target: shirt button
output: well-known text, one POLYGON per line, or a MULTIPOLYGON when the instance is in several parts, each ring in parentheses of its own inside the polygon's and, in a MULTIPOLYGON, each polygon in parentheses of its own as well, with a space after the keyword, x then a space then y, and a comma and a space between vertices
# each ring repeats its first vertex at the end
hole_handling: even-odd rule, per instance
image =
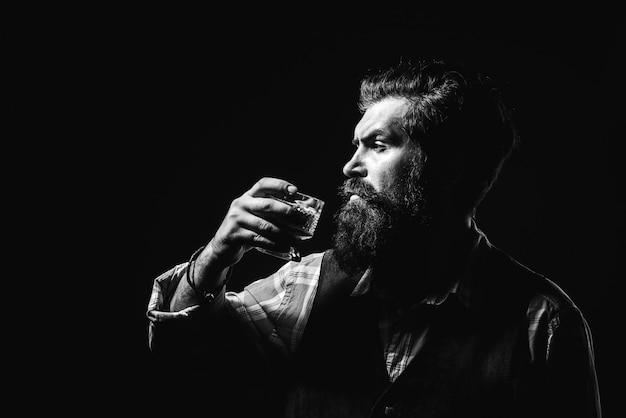
POLYGON ((385 416, 393 416, 395 415, 395 411, 394 407, 390 406, 386 406, 388 407, 385 407, 384 412, 385 416))

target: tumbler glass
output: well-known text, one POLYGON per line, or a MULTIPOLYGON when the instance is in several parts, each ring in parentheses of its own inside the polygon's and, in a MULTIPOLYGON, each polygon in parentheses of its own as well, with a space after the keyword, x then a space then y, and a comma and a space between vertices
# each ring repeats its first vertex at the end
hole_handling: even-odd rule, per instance
MULTIPOLYGON (((302 221, 297 223, 293 222, 287 222, 283 220, 276 220, 275 222, 283 227, 286 227, 287 231, 292 233, 300 240, 307 240, 313 237, 316 228, 325 202, 320 199, 298 192, 291 195, 286 195, 281 197, 271 196, 269 197, 289 205, 299 212, 302 216, 302 221)), ((298 249, 292 247, 286 252, 271 251, 263 248, 255 247, 256 250, 288 261, 300 261, 301 257, 298 249)))

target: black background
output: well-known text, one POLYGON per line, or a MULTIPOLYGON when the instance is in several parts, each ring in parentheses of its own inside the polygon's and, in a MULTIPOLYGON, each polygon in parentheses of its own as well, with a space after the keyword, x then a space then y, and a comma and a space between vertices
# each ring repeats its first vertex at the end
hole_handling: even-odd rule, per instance
MULTIPOLYGON (((60 261, 66 265, 78 258, 88 263, 79 271, 81 307, 65 341, 57 341, 69 355, 63 366, 75 369, 81 395, 140 411, 151 402, 166 402, 165 391, 184 392, 183 382, 159 382, 158 366, 151 363, 147 347, 145 310, 153 278, 178 263, 211 238, 230 202, 263 176, 281 177, 327 202, 316 238, 309 243, 308 252, 325 248, 332 234, 332 214, 337 208, 336 189, 344 179, 341 169, 350 156, 353 128, 359 118, 356 106, 359 79, 369 70, 393 65, 401 59, 456 58, 478 67, 504 83, 515 106, 522 142, 479 210, 477 221, 490 240, 526 265, 552 279, 572 297, 584 313, 592 329, 603 405, 607 417, 618 408, 618 335, 622 327, 617 317, 618 285, 624 274, 624 215, 621 155, 622 85, 623 23, 617 10, 595 7, 536 9, 523 5, 489 10, 476 8, 440 10, 389 4, 376 11, 342 12, 303 8, 299 10, 251 10, 242 6, 210 11, 157 9, 131 10, 81 10, 79 17, 48 22, 47 30, 27 35, 36 63, 46 65, 43 78, 31 77, 43 93, 42 107, 58 107, 51 125, 63 138, 43 147, 60 155, 54 165, 55 181, 71 187, 49 193, 72 204, 60 210, 67 221, 78 226, 77 248, 60 261)), ((251 251, 238 267, 234 288, 273 271, 281 262, 251 251)))

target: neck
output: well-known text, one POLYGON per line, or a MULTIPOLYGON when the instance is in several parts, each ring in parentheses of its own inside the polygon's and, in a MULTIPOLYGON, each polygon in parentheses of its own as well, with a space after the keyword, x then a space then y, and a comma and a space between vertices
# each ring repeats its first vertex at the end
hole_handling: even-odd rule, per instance
POLYGON ((450 289, 462 272, 473 247, 475 238, 473 233, 472 222, 470 216, 442 216, 426 230, 415 235, 415 232, 406 235, 405 239, 399 239, 397 244, 389 256, 378 265, 374 269, 376 279, 374 285, 386 298, 393 299, 402 304, 416 302, 426 298, 440 295, 450 289))

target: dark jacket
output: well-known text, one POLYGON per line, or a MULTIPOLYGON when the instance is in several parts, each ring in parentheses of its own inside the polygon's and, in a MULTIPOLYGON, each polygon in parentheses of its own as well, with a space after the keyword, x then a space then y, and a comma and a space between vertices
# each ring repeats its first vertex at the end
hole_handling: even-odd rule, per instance
POLYGON ((600 409, 589 329, 580 312, 563 291, 550 281, 526 268, 484 240, 480 245, 472 278, 471 293, 464 301, 462 293, 450 295, 442 305, 423 307, 431 325, 424 346, 398 379, 391 385, 387 377, 377 325, 377 301, 371 296, 348 298, 353 282, 339 271, 330 256, 324 261, 315 303, 297 358, 293 384, 288 391, 286 416, 309 417, 391 416, 428 417, 597 417, 600 409), (544 352, 530 354, 527 310, 531 299, 540 297, 550 303, 554 318, 545 318, 558 326, 550 336, 539 333, 534 338, 545 339, 544 352))

